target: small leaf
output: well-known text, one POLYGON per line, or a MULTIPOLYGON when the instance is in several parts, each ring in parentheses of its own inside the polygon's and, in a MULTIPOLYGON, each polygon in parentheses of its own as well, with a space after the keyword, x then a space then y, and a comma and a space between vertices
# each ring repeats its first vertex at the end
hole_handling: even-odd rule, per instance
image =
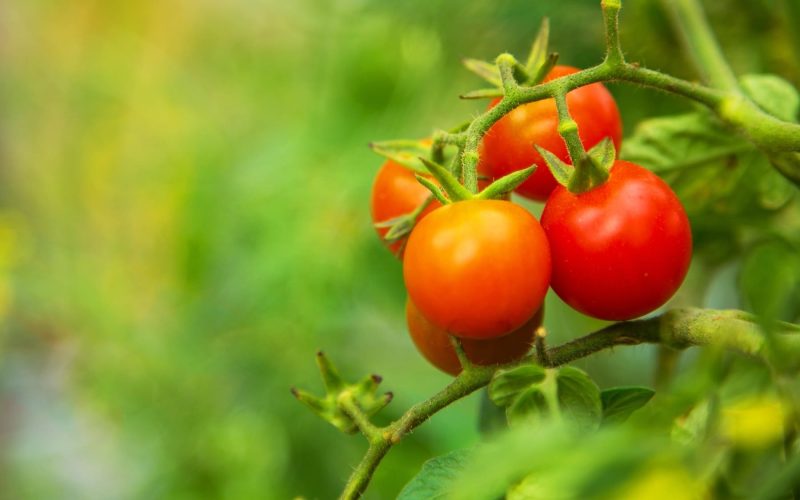
POLYGON ((599 424, 602 417, 602 406, 599 389, 595 382, 583 371, 573 367, 567 366, 559 369, 556 380, 558 400, 562 416, 566 421, 577 425, 582 428, 596 428, 599 424))
MULTIPOLYGON (((436 163, 421 157, 420 159, 433 177, 439 182, 451 201, 458 201, 471 199, 473 197, 472 193, 459 183, 457 179, 452 175, 448 169, 436 163)), ((418 178, 419 181, 431 189, 423 180, 419 175, 418 178)), ((433 193, 436 197, 436 192, 432 190, 433 193)))
POLYGON ((517 394, 511 405, 506 408, 506 416, 510 425, 517 425, 522 423, 539 421, 551 413, 545 394, 537 387, 533 386, 517 394))
POLYGON ((462 61, 465 67, 488 82, 497 87, 502 87, 502 80, 499 71, 495 65, 478 59, 467 58, 462 61))
POLYGON ((482 435, 490 435, 508 428, 505 411, 501 408, 492 402, 488 394, 488 388, 480 392, 481 394, 479 409, 478 428, 482 435))
POLYGON ((513 172, 493 182, 478 194, 478 198, 483 199, 499 199, 514 190, 533 174, 537 167, 534 166, 521 170, 513 172))
POLYGON ((466 92, 458 97, 466 100, 473 99, 478 99, 493 98, 502 97, 504 94, 502 89, 496 88, 489 88, 485 89, 480 89, 466 92))
POLYGON ((457 450, 431 459, 424 463, 419 473, 402 489, 397 498, 399 500, 441 499, 447 497, 452 488, 453 482, 463 470, 470 454, 468 450, 457 450))
POLYGON ((430 142, 426 141, 402 140, 390 140, 370 143, 370 148, 376 153, 386 158, 406 167, 417 173, 427 174, 428 172, 425 166, 420 160, 421 156, 429 156, 431 151, 430 142))
POLYGON ((544 160, 546 164, 556 181, 563 186, 568 186, 574 170, 572 166, 562 161, 552 153, 545 149, 535 145, 535 147, 544 160))
POLYGON ((549 25, 549 18, 543 17, 539 30, 530 50, 525 66, 529 74, 535 73, 546 61, 548 57, 549 25))
POLYGON ((645 387, 617 387, 602 391, 600 395, 602 403, 602 420, 603 424, 624 422, 633 412, 642 407, 652 398, 655 393, 653 390, 645 387))
POLYGON ((520 392, 524 391, 532 386, 540 383, 545 379, 546 373, 545 369, 538 365, 532 364, 524 364, 513 368, 498 370, 495 374, 489 386, 488 394, 493 403, 499 406, 506 406, 510 405, 520 392))
POLYGON ((783 120, 793 122, 797 121, 797 114, 800 107, 800 95, 797 90, 791 83, 776 75, 770 74, 749 74, 741 76, 740 81, 742 90, 757 104, 768 113, 783 120))

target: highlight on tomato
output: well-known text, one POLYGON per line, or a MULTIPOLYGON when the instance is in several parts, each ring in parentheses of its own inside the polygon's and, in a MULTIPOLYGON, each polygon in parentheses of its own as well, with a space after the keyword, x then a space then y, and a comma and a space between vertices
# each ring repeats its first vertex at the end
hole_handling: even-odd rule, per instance
POLYGON ((409 238, 404 257, 404 279, 410 298, 423 315, 436 326, 463 338, 485 339, 499 337, 522 326, 540 309, 549 285, 551 269, 550 249, 545 234, 537 220, 521 206, 502 200, 469 200, 446 205, 432 212, 417 225, 409 238))
POLYGON ((560 185, 553 191, 544 208, 541 222, 550 244, 553 257, 551 286, 558 296, 575 309, 594 318, 617 321, 633 319, 653 311, 668 301, 681 285, 688 271, 692 253, 692 240, 690 224, 682 204, 668 185, 649 170, 629 162, 617 160, 611 168, 609 179, 603 184, 587 192, 575 195, 560 185))
MULTIPOLYGON (((484 137, 480 149, 480 170, 495 179, 516 171, 535 165, 539 166, 534 174, 517 188, 516 192, 530 199, 540 201, 545 201, 557 184, 541 156, 533 146, 537 145, 551 152, 566 163, 570 161, 567 149, 558 131, 558 115, 554 99, 547 99, 522 105, 513 110, 493 125, 484 137)), ((622 123, 616 103, 610 92, 600 83, 594 83, 569 92, 566 97, 568 109, 577 124, 581 141, 587 150, 607 137, 611 138, 617 150, 621 147, 622 133, 622 123)), ((577 68, 566 66, 555 66, 547 75, 544 82, 577 72, 577 68)), ((489 103, 490 108, 497 104, 498 98, 489 103)))

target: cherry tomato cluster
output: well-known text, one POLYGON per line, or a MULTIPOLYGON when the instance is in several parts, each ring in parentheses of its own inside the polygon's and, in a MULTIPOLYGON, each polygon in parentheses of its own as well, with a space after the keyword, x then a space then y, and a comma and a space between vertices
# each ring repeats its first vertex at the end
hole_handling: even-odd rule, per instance
MULTIPOLYGON (((410 295, 405 309, 409 330, 416 347, 433 365, 452 375, 461 370, 450 336, 460 337, 467 358, 477 364, 500 364, 522 358, 530 349, 536 328, 542 324, 543 301, 549 287, 575 310, 599 319, 619 321, 637 318, 662 306, 680 286, 688 270, 692 249, 690 225, 681 203, 666 183, 643 167, 621 160, 614 161, 607 181, 588 191, 574 194, 556 182, 534 145, 552 152, 564 162, 569 162, 569 154, 557 129, 558 115, 553 99, 521 105, 493 124, 481 143, 479 171, 493 180, 535 164, 539 169, 515 190, 519 195, 546 203, 539 223, 526 209, 510 201, 474 199, 443 205, 435 201, 421 211, 408 238, 392 242, 390 248, 403 259, 405 285, 410 295)), ((567 93, 567 105, 586 149, 609 137, 618 150, 622 139, 621 119, 613 97, 601 83, 595 83, 567 93)), ((372 194, 372 216, 375 224, 415 211, 430 195, 406 167, 388 160, 377 175, 372 194)), ((576 68, 555 66, 545 81, 576 72, 576 68)), ((382 237, 387 229, 377 228, 382 237)))

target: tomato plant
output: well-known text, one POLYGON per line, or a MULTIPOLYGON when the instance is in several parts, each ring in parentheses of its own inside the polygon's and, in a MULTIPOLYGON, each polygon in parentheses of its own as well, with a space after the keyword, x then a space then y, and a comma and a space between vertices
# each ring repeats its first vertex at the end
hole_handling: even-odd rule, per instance
MULTIPOLYGON (((474 339, 462 339, 461 342, 467 358, 473 363, 479 365, 496 365, 508 363, 523 358, 531 349, 535 331, 542 324, 543 312, 542 307, 530 320, 520 327, 502 336, 486 340, 474 339)), ((406 301, 406 320, 411 339, 419 351, 432 365, 448 374, 456 375, 463 370, 447 331, 434 325, 422 315, 410 299, 406 301)))
POLYGON ((432 459, 401 493, 400 498, 600 497, 653 498, 668 483, 670 497, 792 498, 800 487, 799 396, 796 381, 800 366, 798 289, 800 204, 795 196, 800 182, 800 95, 790 83, 775 75, 736 76, 723 58, 695 0, 664 2, 698 66, 700 81, 685 80, 626 61, 619 39, 620 0, 601 0, 606 44, 604 61, 584 70, 555 65, 559 56, 547 49, 549 25, 545 19, 525 63, 505 52, 490 63, 469 58, 464 64, 492 86, 463 93, 463 99, 492 99, 484 112, 457 126, 433 130, 430 148, 402 139, 370 144, 375 152, 431 176, 415 177, 426 189, 407 204, 375 218, 397 218, 408 237, 403 258, 407 325, 415 346, 434 366, 456 377, 449 385, 381 428, 369 419, 392 399, 391 393, 378 394, 379 377, 373 375, 348 384, 321 353, 317 359, 327 393, 321 398, 296 389, 292 392, 313 411, 345 432, 361 432, 370 446, 348 481, 341 498, 359 498, 388 449, 442 408, 486 386, 479 419, 482 432, 502 434, 497 441, 432 459), (588 373, 567 364, 605 349, 636 344, 659 344, 652 379, 665 396, 654 399, 647 416, 626 427, 626 418, 653 399, 655 389, 644 386, 601 387, 588 373), (697 109, 683 115, 644 120, 620 152, 622 127, 616 103, 601 82, 614 81, 664 91, 693 102, 697 109), (544 296, 550 286, 573 309, 591 317, 618 322, 578 337, 553 313, 547 326, 567 336, 566 342, 549 347, 541 315, 544 296), (690 267, 696 242, 699 274, 686 297, 703 297, 702 303, 631 321, 664 306, 681 286, 690 267), (502 198, 512 191, 545 203, 540 224, 524 207, 502 198), (763 226, 730 219, 754 208, 766 218, 763 226), (678 366, 681 349, 710 346, 705 354, 678 366), (719 309, 708 308, 710 289, 727 286, 740 292, 715 296, 719 309), (436 209, 419 209, 421 200, 437 199, 436 209), (690 203, 694 234, 680 198, 690 203), (480 173, 494 179, 488 187, 479 185, 480 173), (576 462, 590 469, 571 471, 564 465, 576 462))
MULTIPOLYGON (((403 249, 407 238, 407 234, 393 241, 386 241, 385 237, 390 228, 380 224, 411 213, 418 209, 430 196, 430 192, 418 182, 413 171, 389 159, 382 166, 376 175, 371 194, 371 215, 374 227, 381 239, 395 255, 402 257, 403 249)), ((441 204, 433 199, 416 217, 417 222, 441 204)))
POLYGON ((473 200, 454 203, 435 210, 419 223, 410 236, 404 258, 404 279, 410 297, 425 317, 435 325, 461 337, 481 339, 497 337, 522 326, 541 306, 550 281, 550 248, 538 221, 523 208, 508 201, 496 200, 473 200))
MULTIPOLYGON (((567 148, 558 131, 558 112, 553 98, 521 105, 510 112, 491 127, 483 139, 480 152, 481 160, 479 169, 491 177, 498 178, 509 173, 535 164, 539 167, 534 174, 518 187, 516 192, 533 200, 544 201, 558 184, 546 166, 541 156, 532 145, 537 145, 551 152, 564 161, 569 161, 567 148)), ((578 126, 581 141, 586 148, 592 147, 607 137, 611 138, 616 148, 620 149, 622 134, 621 119, 614 98, 602 84, 594 83, 569 92, 566 97, 569 111, 578 126)), ((544 83, 577 72, 577 68, 566 66, 556 66, 547 74, 544 83)), ((490 108, 498 104, 499 98, 490 103, 490 108)))
POLYGON ((691 232, 688 219, 680 202, 669 186, 653 173, 633 163, 617 160, 612 167, 608 181, 591 191, 575 194, 560 186, 553 191, 545 206, 541 221, 551 246, 553 257, 552 288, 567 304, 588 315, 605 320, 625 320, 639 317, 663 305, 680 286, 688 270, 692 252, 691 232))

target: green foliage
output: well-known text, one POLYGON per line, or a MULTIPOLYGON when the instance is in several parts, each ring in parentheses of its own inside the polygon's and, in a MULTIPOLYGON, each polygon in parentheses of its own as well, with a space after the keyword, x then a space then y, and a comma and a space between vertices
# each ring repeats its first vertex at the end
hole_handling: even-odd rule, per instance
POLYGON ((602 404, 602 424, 618 424, 624 422, 630 415, 633 412, 644 406, 653 396, 656 392, 651 389, 643 387, 619 387, 603 390, 600 395, 602 404))
POLYGON ((398 496, 398 500, 421 500, 446 498, 453 487, 456 480, 459 476, 469 455, 468 450, 456 450, 445 455, 428 460, 422 466, 421 472, 412 479, 403 489, 398 496))

